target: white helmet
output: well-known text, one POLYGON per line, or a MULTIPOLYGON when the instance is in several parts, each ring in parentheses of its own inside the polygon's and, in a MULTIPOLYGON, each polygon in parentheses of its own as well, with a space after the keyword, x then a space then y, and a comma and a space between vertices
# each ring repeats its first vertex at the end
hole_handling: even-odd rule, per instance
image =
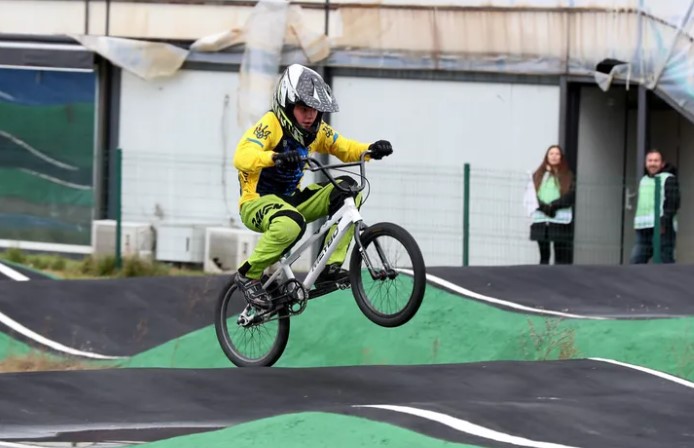
POLYGON ((303 146, 308 146, 315 138, 324 113, 339 112, 339 107, 332 95, 331 89, 317 72, 299 64, 291 64, 283 73, 278 81, 272 103, 272 109, 279 120, 285 134, 290 136, 303 146), (309 130, 303 128, 297 123, 292 110, 296 104, 303 104, 317 110, 319 114, 309 130))

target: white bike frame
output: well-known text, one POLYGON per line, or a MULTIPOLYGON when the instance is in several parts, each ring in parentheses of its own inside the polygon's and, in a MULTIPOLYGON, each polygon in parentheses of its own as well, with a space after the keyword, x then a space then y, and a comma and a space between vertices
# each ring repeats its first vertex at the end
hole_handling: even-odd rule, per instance
POLYGON ((313 285, 318 276, 324 269, 329 258, 334 252, 340 242, 345 236, 350 226, 364 221, 352 197, 349 197, 344 200, 343 206, 308 239, 297 248, 291 251, 280 259, 279 264, 279 268, 272 274, 264 285, 266 289, 280 274, 284 274, 286 279, 294 279, 295 275, 291 269, 291 266, 301 255, 307 249, 320 238, 324 238, 331 226, 338 223, 328 242, 323 248, 314 261, 312 266, 303 282, 304 288, 308 291, 313 285))

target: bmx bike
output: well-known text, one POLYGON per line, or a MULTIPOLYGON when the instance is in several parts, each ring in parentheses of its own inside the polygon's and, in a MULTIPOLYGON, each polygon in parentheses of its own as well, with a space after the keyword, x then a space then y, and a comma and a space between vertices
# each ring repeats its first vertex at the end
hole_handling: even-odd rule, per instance
POLYGON ((360 310, 372 322, 383 327, 399 327, 413 318, 422 303, 426 286, 426 268, 420 249, 411 234, 402 227, 390 222, 382 222, 371 225, 365 223, 353 198, 368 182, 365 176, 365 162, 369 151, 365 151, 358 162, 324 165, 314 158, 308 157, 303 159, 310 171, 322 171, 335 188, 350 194, 344 201, 343 205, 300 246, 291 250, 279 260, 273 273, 263 275, 262 284, 273 300, 270 309, 259 309, 248 303, 231 278, 222 289, 217 301, 214 318, 217 339, 224 353, 233 364, 240 367, 271 366, 282 356, 289 338, 290 318, 303 313, 309 301, 338 290, 350 288, 360 310), (355 244, 349 260, 349 278, 342 281, 316 283, 316 280, 339 243, 346 235, 350 226, 354 226, 353 240, 355 244), (298 280, 291 268, 293 263, 318 240, 328 238, 303 280, 298 280), (359 166, 361 180, 358 185, 343 186, 331 175, 329 170, 359 166), (334 230, 327 236, 334 225, 334 230))

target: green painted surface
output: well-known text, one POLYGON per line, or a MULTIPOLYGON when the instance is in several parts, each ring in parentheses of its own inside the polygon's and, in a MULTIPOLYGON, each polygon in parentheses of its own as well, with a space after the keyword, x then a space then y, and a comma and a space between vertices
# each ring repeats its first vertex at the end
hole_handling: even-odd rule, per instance
POLYGON ((449 442, 423 435, 416 432, 393 425, 351 416, 311 412, 307 413, 290 414, 258 420, 248 423, 240 424, 230 428, 163 440, 138 446, 149 448, 174 448, 195 447, 216 448, 239 447, 272 448, 280 446, 284 448, 299 448, 315 446, 328 446, 334 448, 385 447, 403 447, 436 448, 442 447, 473 448, 473 446, 449 442))
MULTIPOLYGON (((564 320, 509 312, 429 286, 425 300, 417 316, 408 325, 393 329, 381 328, 368 321, 357 308, 350 291, 341 291, 311 302, 304 314, 293 319, 289 344, 277 367, 301 367, 350 365, 459 363, 500 360, 530 360, 597 357, 608 358, 644 366, 694 380, 694 318, 641 320, 564 320)), ((392 425, 349 416, 319 413, 299 413, 268 418, 213 431, 146 444, 146 448, 173 448, 193 446, 217 447, 234 446, 275 447, 280 439, 283 447, 323 446, 328 439, 331 447, 402 446, 432 447, 447 446, 463 447, 392 425)), ((136 356, 122 363, 122 367, 208 368, 233 367, 219 349, 213 326, 208 326, 136 356)), ((0 358, 29 352, 29 347, 0 334, 0 358)))
MULTIPOLYGON (((289 344, 276 366, 283 367, 333 366, 346 365, 458 363, 497 360, 534 360, 568 358, 602 357, 649 367, 694 380, 694 318, 639 320, 564 320, 509 312, 429 286, 425 300, 418 314, 407 325, 392 329, 379 327, 367 320, 358 309, 350 291, 339 291, 311 302, 303 314, 292 319, 289 344)), ((215 336, 214 327, 208 326, 133 357, 124 363, 123 367, 163 367, 208 368, 233 366, 222 353, 215 336)))
POLYGON ((15 339, 4 333, 0 333, 0 361, 10 357, 17 356, 25 355, 30 353, 31 349, 29 346, 15 339))

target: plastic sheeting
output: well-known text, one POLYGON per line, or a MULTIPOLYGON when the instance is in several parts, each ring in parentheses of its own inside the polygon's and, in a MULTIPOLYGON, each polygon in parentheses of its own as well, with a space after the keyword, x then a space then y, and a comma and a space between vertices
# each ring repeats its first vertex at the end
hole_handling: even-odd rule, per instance
POLYGON ((340 29, 335 33, 330 64, 342 66, 365 66, 379 68, 421 68, 519 74, 569 74, 593 76, 602 89, 608 89, 614 79, 624 79, 642 83, 665 94, 684 110, 694 116, 694 53, 692 49, 694 0, 533 0, 519 1, 507 0, 407 1, 384 0, 379 8, 368 2, 346 4, 338 9, 340 29), (597 71, 598 64, 605 59, 612 60, 613 71, 597 71))
MULTIPOLYGON (((243 90, 252 96, 247 110, 240 111, 244 122, 257 115, 257 111, 267 107, 270 84, 283 55, 278 46, 282 44, 286 63, 287 47, 298 47, 303 50, 302 61, 323 62, 333 66, 397 69, 427 69, 522 74, 564 74, 593 76, 602 89, 609 89, 615 79, 623 79, 641 83, 666 95, 684 111, 694 117, 694 52, 692 48, 694 0, 377 0, 331 0, 329 40, 317 30, 326 26, 315 13, 306 21, 301 8, 281 0, 263 0, 257 3, 244 27, 201 38, 190 48, 192 52, 215 52, 245 43, 245 53, 242 58, 243 90), (605 59, 613 60, 614 70, 597 71, 598 64, 605 59)), ((139 43, 130 39, 119 41, 106 37, 76 36, 83 44, 146 79, 173 74, 191 53, 162 43, 139 43)), ((230 15, 234 8, 243 8, 229 1, 230 15)))
POLYGON ((283 47, 289 4, 282 0, 265 0, 258 3, 247 24, 246 46, 242 61, 239 77, 239 91, 237 107, 237 122, 243 128, 247 127, 257 120, 268 110, 271 103, 272 88, 276 80, 283 47))
POLYGON ((663 3, 679 3, 681 8, 680 15, 670 17, 671 23, 677 23, 677 29, 668 28, 666 32, 657 32, 658 28, 663 31, 663 27, 657 27, 651 23, 653 36, 659 44, 654 50, 653 64, 645 66, 645 73, 648 87, 658 89, 674 100, 679 106, 690 114, 694 116, 694 49, 692 45, 692 37, 694 33, 694 1, 683 0, 678 2, 672 1, 663 3))
POLYGON ((180 69, 187 57, 188 51, 169 44, 143 41, 123 38, 83 35, 70 35, 74 39, 87 48, 103 56, 115 65, 123 68, 142 78, 147 80, 165 76, 170 76, 180 69))
POLYGON ((309 61, 316 62, 326 58, 330 52, 327 38, 310 31, 305 27, 301 7, 291 6, 284 0, 262 0, 257 3, 251 16, 246 24, 245 45, 239 76, 239 91, 237 109, 237 122, 240 127, 245 128, 256 122, 270 108, 273 89, 276 83, 284 45, 288 39, 294 40, 302 49, 309 61))
POLYGON ((106 58, 114 64, 145 80, 174 75, 182 66, 192 52, 218 52, 238 44, 245 44, 241 63, 237 110, 237 121, 240 126, 246 127, 258 120, 270 108, 272 89, 276 81, 284 46, 289 45, 300 48, 308 62, 317 62, 329 56, 329 45, 327 36, 312 31, 306 24, 301 7, 291 4, 286 0, 261 0, 255 6, 243 28, 237 28, 203 37, 194 42, 188 50, 166 43, 116 37, 81 35, 70 35, 84 46, 106 58))

